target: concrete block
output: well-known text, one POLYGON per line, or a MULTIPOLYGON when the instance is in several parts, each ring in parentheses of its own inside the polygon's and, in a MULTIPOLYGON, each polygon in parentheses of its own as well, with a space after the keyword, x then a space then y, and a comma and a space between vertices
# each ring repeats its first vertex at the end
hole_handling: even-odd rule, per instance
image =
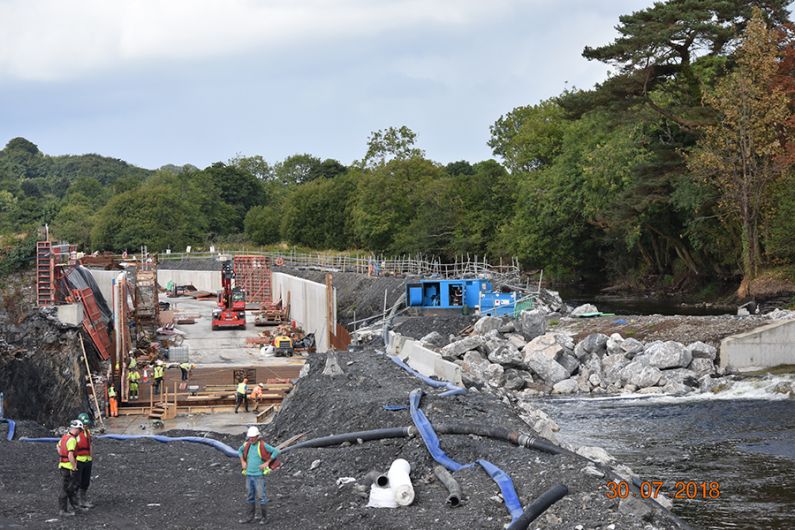
POLYGON ((73 325, 80 325, 82 322, 84 317, 82 304, 73 303, 75 304, 56 305, 58 319, 62 322, 73 325))
POLYGON ((782 365, 795 364, 795 319, 770 324, 745 333, 731 336, 722 340, 720 348, 720 365, 722 369, 730 371, 749 371, 782 365))

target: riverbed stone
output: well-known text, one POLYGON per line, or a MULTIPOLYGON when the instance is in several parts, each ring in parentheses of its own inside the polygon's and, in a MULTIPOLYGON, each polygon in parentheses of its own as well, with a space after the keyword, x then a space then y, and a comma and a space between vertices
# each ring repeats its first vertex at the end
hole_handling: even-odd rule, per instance
POLYGON ((564 333, 556 333, 555 337, 557 341, 567 352, 572 353, 575 347, 575 342, 572 336, 568 334, 564 333))
POLYGON ((650 394, 663 394, 665 390, 661 387, 657 386, 653 387, 648 387, 639 389, 637 393, 647 395, 650 394))
POLYGON ((526 340, 531 340, 546 333, 546 315, 543 311, 536 309, 529 311, 522 311, 518 323, 519 324, 517 331, 521 333, 526 340))
POLYGON ((573 393, 577 391, 577 380, 574 378, 570 378, 559 382, 553 385, 552 392, 554 394, 569 394, 573 393))
POLYGON ((537 352, 546 356, 547 358, 555 360, 563 353, 564 349, 557 340, 555 333, 548 333, 533 339, 525 345, 522 351, 526 355, 532 352, 537 352))
POLYGON ((487 386, 494 388, 502 386, 504 379, 504 370, 502 366, 498 364, 493 364, 483 358, 482 354, 476 351, 470 351, 465 354, 461 365, 463 382, 468 386, 474 386, 480 388, 487 386))
POLYGON ((440 352, 445 359, 457 359, 464 355, 467 352, 473 350, 479 350, 485 347, 485 339, 478 335, 474 335, 462 339, 452 343, 442 348, 440 352))
POLYGON ((543 351, 536 351, 532 350, 524 354, 524 365, 536 374, 548 385, 553 385, 569 377, 570 375, 564 367, 552 358, 548 357, 543 351))
POLYGON ((691 353, 693 358, 702 358, 709 359, 713 361, 717 358, 717 349, 713 346, 700 341, 698 341, 688 345, 687 348, 691 353))
POLYGON ((524 367, 524 355, 510 343, 504 342, 499 346, 488 354, 488 360, 493 363, 516 368, 520 368, 524 367))
POLYGON ((633 384, 639 388, 643 388, 653 386, 657 384, 663 376, 662 371, 655 367, 636 360, 634 360, 621 369, 620 374, 620 379, 626 384, 633 384))
POLYGON ((485 335, 491 330, 498 331, 503 324, 502 318, 487 316, 483 316, 474 324, 473 328, 475 333, 479 335, 485 335))
POLYGON ((591 374, 588 372, 587 368, 581 367, 581 368, 576 377, 577 388, 577 392, 582 393, 589 393, 591 389, 589 378, 591 374))
POLYGON ((680 343, 673 341, 667 341, 663 342, 656 342, 649 346, 648 344, 643 353, 645 360, 650 366, 662 369, 685 367, 689 365, 692 359, 692 353, 680 343))
POLYGON ((598 311, 597 307, 591 304, 583 304, 577 307, 570 312, 570 316, 574 317, 578 317, 584 314, 599 312, 598 311))
POLYGON ((618 354, 616 355, 606 355, 601 359, 602 367, 602 375, 603 383, 609 386, 618 384, 621 378, 621 370, 631 362, 622 354, 618 354))
POLYGON ((499 333, 505 334, 514 333, 516 330, 515 324, 513 320, 509 320, 509 321, 503 323, 498 329, 499 333))
POLYGON ((692 388, 696 388, 700 387, 699 376, 695 371, 685 368, 677 368, 663 371, 664 380, 661 380, 660 384, 664 385, 671 382, 676 383, 683 384, 692 388))
POLYGON ((599 374, 595 373, 591 373, 588 378, 588 380, 589 384, 593 387, 598 387, 600 386, 602 382, 601 377, 599 374))

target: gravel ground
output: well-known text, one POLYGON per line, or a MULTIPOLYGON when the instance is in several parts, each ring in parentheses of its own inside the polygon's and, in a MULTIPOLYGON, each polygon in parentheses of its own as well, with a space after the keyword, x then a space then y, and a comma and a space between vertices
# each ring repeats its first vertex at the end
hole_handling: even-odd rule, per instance
POLYGON ((660 315, 626 316, 622 315, 580 319, 563 318, 557 321, 550 321, 551 328, 558 331, 566 331, 574 334, 576 340, 580 340, 590 334, 599 332, 605 334, 620 333, 624 339, 631 337, 642 341, 669 340, 687 344, 697 341, 701 341, 718 347, 722 339, 733 334, 743 333, 775 321, 759 315, 741 317, 729 315, 707 316, 684 316, 680 315, 668 316, 660 315))
POLYGON ((460 336, 461 331, 477 321, 477 317, 458 315, 446 315, 444 316, 434 316, 400 317, 396 318, 391 329, 404 336, 419 339, 433 331, 439 332, 447 344, 450 335, 460 336))
MULTIPOLYGON (((39 528, 214 528, 234 526, 242 513, 244 494, 237 460, 206 446, 186 443, 161 444, 153 441, 97 441, 92 492, 97 508, 68 521, 56 520, 59 482, 53 445, 0 441, 0 527, 39 528)), ((499 488, 478 466, 456 472, 467 499, 460 509, 445 506, 446 491, 432 476, 433 461, 419 438, 381 441, 319 449, 300 449, 285 455, 283 467, 269 477, 270 527, 283 529, 396 528, 501 528, 508 520, 506 508, 493 499, 499 488), (411 463, 416 499, 412 506, 396 509, 370 509, 351 483, 338 488, 336 481, 342 476, 361 480, 370 469, 386 470, 394 458, 403 457, 411 463), (320 461, 316 469, 310 469, 314 460, 320 461)), ((368 350, 356 353, 340 352, 339 361, 346 373, 333 379, 322 375, 324 355, 311 359, 311 373, 302 379, 286 401, 280 414, 265 432, 266 440, 274 444, 303 431, 307 438, 343 432, 412 424, 408 411, 386 412, 383 405, 407 403, 408 392, 421 384, 383 356, 368 350)), ((532 527, 537 528, 604 528, 613 523, 619 528, 678 528, 668 514, 655 506, 644 521, 632 514, 617 511, 617 501, 606 498, 605 480, 583 474, 584 460, 566 455, 550 455, 474 436, 442 435, 442 446, 449 456, 464 464, 484 457, 510 474, 524 506, 558 481, 567 485, 572 493, 549 509, 532 527)), ((528 430, 509 406, 490 396, 472 393, 443 399, 429 394, 423 400, 423 409, 433 423, 451 419, 528 430)), ((243 438, 209 434, 236 447, 243 438)))

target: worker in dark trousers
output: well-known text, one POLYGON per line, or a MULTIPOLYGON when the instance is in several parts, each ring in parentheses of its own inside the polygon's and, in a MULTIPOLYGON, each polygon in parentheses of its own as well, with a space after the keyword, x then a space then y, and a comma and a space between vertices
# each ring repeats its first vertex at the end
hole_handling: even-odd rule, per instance
POLYGON ((194 365, 188 362, 184 362, 179 364, 179 367, 181 371, 181 377, 182 381, 188 381, 190 372, 194 366, 194 365))
POLYGON ((92 418, 85 412, 78 415, 78 418, 83 424, 82 432, 77 435, 76 457, 78 474, 78 490, 80 506, 87 509, 95 506, 88 499, 87 491, 90 485, 92 471, 93 453, 93 441, 90 429, 92 425, 92 418))
POLYGON ((62 488, 59 496, 60 516, 74 516, 76 511, 82 511, 77 498, 78 480, 77 460, 76 459, 77 437, 82 431, 83 425, 79 420, 73 420, 69 427, 69 431, 63 435, 56 447, 59 455, 59 469, 62 479, 62 488), (69 512, 68 507, 70 503, 74 510, 69 512))
POLYGON ((247 396, 247 388, 248 378, 244 377, 242 381, 237 385, 236 394, 236 401, 234 413, 238 413, 239 408, 241 404, 245 404, 245 411, 249 412, 247 396))
POLYGON ((163 362, 160 360, 158 360, 153 370, 154 382, 154 393, 157 394, 160 392, 162 382, 163 382, 165 370, 163 362))

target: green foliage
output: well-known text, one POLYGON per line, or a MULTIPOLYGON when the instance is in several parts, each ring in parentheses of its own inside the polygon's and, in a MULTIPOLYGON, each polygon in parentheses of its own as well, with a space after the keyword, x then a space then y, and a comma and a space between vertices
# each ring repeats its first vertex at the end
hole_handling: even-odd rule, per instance
POLYGON ((265 245, 275 243, 281 240, 280 228, 282 223, 282 213, 278 205, 271 205, 267 206, 256 206, 249 210, 244 221, 246 238, 255 243, 261 245, 265 245))
POLYGON ((763 232, 765 237, 765 246, 768 256, 775 261, 795 263, 795 176, 791 175, 777 183, 770 194, 774 197, 763 232))
POLYGON ((4 277, 11 273, 30 268, 34 264, 36 251, 36 244, 37 238, 35 232, 18 240, 8 247, 0 251, 0 277, 4 277))
POLYGON ((372 132, 368 140, 368 148, 362 162, 363 167, 376 167, 385 165, 389 160, 405 160, 424 157, 424 151, 414 146, 416 139, 416 134, 405 125, 398 128, 394 127, 372 132))
POLYGON ((328 249, 343 249, 350 248, 352 243, 351 227, 348 221, 350 212, 350 199, 356 187, 354 177, 349 174, 333 179, 318 179, 297 187, 289 195, 285 202, 282 225, 284 238, 290 243, 328 249))

